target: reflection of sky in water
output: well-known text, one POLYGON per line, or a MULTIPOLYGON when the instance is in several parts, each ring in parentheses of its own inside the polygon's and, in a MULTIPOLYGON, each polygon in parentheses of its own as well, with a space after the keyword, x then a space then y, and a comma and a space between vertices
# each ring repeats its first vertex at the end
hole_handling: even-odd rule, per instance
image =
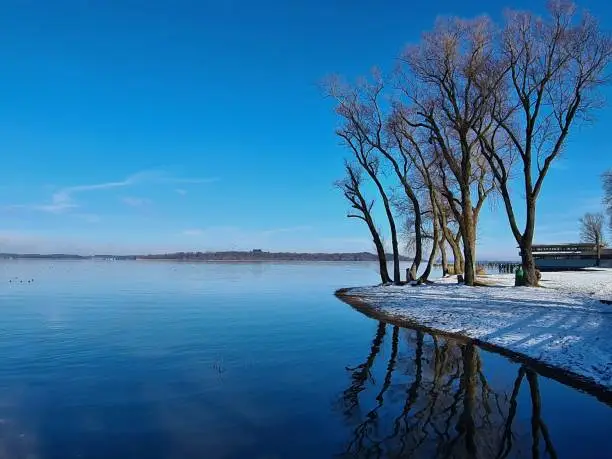
MULTIPOLYGON (((378 325, 331 296, 334 289, 345 286, 376 283, 376 264, 191 264, 144 262, 0 262, 0 355, 0 457, 106 458, 115 457, 329 457, 347 450, 358 426, 374 415, 378 422, 366 422, 363 448, 380 443, 383 451, 399 451, 391 435, 409 396, 416 399, 406 418, 413 423, 435 396, 437 401, 431 416, 437 429, 449 419, 449 439, 440 439, 432 429, 419 449, 427 458, 456 437, 464 424, 458 422, 464 406, 462 383, 462 348, 448 341, 446 373, 436 379, 433 337, 425 335, 422 342, 420 383, 415 386, 418 340, 415 331, 400 331, 394 351, 393 327, 387 326, 375 356, 371 356, 378 325), (366 377, 350 417, 345 414, 343 394, 355 384, 355 372, 366 377), (453 418, 443 414, 455 396, 460 399, 453 418), (12 279, 35 279, 33 284, 8 283, 12 279), (450 387, 433 389, 435 381, 446 381, 450 387), (358 365, 371 361, 366 372, 359 373, 358 365), (389 372, 391 356, 395 363, 389 372)), ((609 408, 590 397, 540 376, 541 417, 559 457, 575 457, 585 451, 604 454, 611 423, 609 408)), ((478 445, 498 434, 509 411, 513 389, 520 367, 499 356, 476 350, 479 367, 474 413, 478 445), (489 427, 485 430, 483 399, 492 400, 489 427), (490 394, 483 398, 481 374, 485 377, 490 394)), ((532 452, 532 399, 526 375, 515 398, 517 407, 513 425, 514 442, 509 457, 532 452)), ((541 457, 546 457, 546 443, 540 438, 541 457)), ((402 435, 407 445, 412 436, 402 435)))

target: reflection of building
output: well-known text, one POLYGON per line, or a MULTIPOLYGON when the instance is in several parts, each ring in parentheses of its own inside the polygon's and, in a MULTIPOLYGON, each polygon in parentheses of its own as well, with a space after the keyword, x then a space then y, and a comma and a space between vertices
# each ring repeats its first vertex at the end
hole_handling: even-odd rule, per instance
MULTIPOLYGON (((537 269, 544 271, 549 270, 566 270, 579 269, 597 266, 597 253, 595 244, 581 243, 566 243, 564 244, 543 244, 533 245, 533 253, 537 269)), ((612 249, 608 249, 602 248, 600 266, 605 267, 612 268, 612 249)))

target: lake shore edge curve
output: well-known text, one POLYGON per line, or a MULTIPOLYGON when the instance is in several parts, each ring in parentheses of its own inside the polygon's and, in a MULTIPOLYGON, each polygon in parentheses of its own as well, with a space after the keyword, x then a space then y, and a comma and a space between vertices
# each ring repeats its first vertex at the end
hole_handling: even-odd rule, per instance
MULTIPOLYGON (((580 373, 570 367, 548 361, 518 350, 475 336, 467 331, 455 331, 439 323, 421 322, 416 314, 411 314, 415 308, 408 308, 400 314, 385 307, 385 301, 374 300, 363 293, 370 289, 381 288, 381 286, 371 287, 346 287, 335 290, 334 295, 340 300, 367 317, 401 327, 419 330, 451 338, 463 343, 472 343, 484 349, 501 355, 513 361, 527 365, 543 375, 578 390, 588 393, 607 405, 612 406, 612 386, 580 373)), ((415 290, 423 286, 415 287, 406 286, 403 288, 415 290)))

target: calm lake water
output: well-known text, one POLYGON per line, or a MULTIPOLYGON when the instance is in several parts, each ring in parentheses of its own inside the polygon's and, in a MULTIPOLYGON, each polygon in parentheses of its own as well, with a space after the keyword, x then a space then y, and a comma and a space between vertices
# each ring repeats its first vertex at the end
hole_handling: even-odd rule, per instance
POLYGON ((366 317, 332 296, 338 287, 377 283, 375 264, 190 264, 154 262, 69 262, 5 261, 0 266, 0 458, 253 458, 404 457, 556 457, 563 458, 611 457, 612 410, 594 397, 561 384, 505 357, 445 338, 384 324, 366 317))

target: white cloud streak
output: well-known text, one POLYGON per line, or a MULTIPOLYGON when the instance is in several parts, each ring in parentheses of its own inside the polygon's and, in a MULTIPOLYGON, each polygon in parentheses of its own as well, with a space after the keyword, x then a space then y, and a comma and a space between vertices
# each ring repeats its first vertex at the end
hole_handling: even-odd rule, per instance
MULTIPOLYGON (((75 200, 75 195, 94 191, 123 188, 146 182, 157 183, 180 183, 199 184, 212 183, 220 180, 216 177, 208 178, 182 178, 172 177, 162 171, 142 171, 131 175, 123 180, 84 185, 80 185, 62 188, 51 195, 51 201, 43 204, 19 204, 8 206, 9 209, 25 209, 55 214, 59 214, 66 213, 81 206, 75 200)), ((123 199, 124 204, 135 207, 143 205, 150 201, 143 198, 128 198, 123 199)))

